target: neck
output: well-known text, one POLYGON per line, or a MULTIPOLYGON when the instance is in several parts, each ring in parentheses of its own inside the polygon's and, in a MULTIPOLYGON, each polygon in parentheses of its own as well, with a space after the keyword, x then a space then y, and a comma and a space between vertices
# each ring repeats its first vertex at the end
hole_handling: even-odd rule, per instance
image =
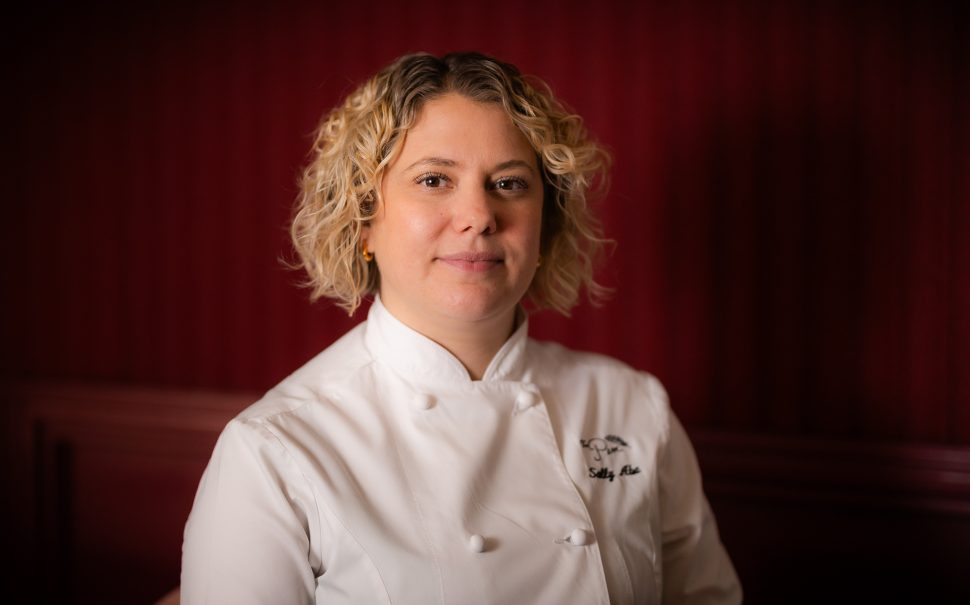
POLYGON ((509 338, 515 326, 516 308, 512 309, 499 315, 472 322, 449 318, 431 318, 424 315, 409 314, 405 310, 389 305, 384 303, 389 312, 406 325, 445 348, 461 362, 468 372, 472 380, 480 380, 494 356, 509 338))

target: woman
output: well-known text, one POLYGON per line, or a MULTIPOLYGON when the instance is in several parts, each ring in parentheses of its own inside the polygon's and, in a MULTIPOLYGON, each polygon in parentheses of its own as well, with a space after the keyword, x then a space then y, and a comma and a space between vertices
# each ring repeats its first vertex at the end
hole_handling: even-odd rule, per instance
POLYGON ((657 380, 611 359, 530 340, 522 302, 567 313, 583 287, 596 294, 590 264, 602 240, 584 202, 587 189, 605 167, 605 155, 587 136, 578 117, 568 114, 542 84, 532 85, 512 66, 472 52, 437 58, 423 53, 402 57, 351 94, 319 127, 292 227, 294 242, 317 296, 328 296, 353 313, 365 295, 376 294, 367 319, 229 423, 217 443, 186 527, 181 594, 185 603, 738 603, 741 590, 703 494, 693 451, 657 380))

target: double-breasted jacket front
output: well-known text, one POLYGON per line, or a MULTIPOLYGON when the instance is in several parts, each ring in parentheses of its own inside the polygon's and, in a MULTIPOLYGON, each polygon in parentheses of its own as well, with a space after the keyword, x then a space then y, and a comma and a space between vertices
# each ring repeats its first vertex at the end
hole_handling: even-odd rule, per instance
POLYGON ((220 437, 201 482, 184 536, 182 603, 503 604, 740 603, 740 587, 707 504, 693 450, 657 379, 612 359, 530 339, 524 321, 493 359, 481 381, 475 381, 448 351, 399 322, 376 300, 367 319, 231 421, 220 437))

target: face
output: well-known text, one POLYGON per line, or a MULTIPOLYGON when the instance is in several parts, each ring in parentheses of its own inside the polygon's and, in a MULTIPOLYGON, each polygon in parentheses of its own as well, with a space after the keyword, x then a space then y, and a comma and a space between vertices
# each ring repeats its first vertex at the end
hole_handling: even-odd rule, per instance
POLYGON ((364 228, 364 237, 380 271, 380 295, 385 306, 400 319, 421 331, 421 326, 446 327, 458 323, 488 325, 511 324, 516 306, 525 294, 536 271, 539 257, 543 188, 534 150, 499 105, 478 103, 453 92, 426 102, 405 138, 399 154, 385 172, 381 186, 382 202, 373 220, 364 228))

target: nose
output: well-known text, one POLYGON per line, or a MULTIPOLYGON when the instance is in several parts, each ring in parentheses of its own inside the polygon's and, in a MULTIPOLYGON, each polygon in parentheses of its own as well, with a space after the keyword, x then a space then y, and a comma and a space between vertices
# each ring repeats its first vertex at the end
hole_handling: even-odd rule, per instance
POLYGON ((495 232, 497 228, 497 219, 494 205, 494 200, 490 199, 489 192, 483 188, 475 188, 461 193, 455 201, 453 221, 455 229, 461 232, 471 232, 477 234, 490 234, 495 232))

